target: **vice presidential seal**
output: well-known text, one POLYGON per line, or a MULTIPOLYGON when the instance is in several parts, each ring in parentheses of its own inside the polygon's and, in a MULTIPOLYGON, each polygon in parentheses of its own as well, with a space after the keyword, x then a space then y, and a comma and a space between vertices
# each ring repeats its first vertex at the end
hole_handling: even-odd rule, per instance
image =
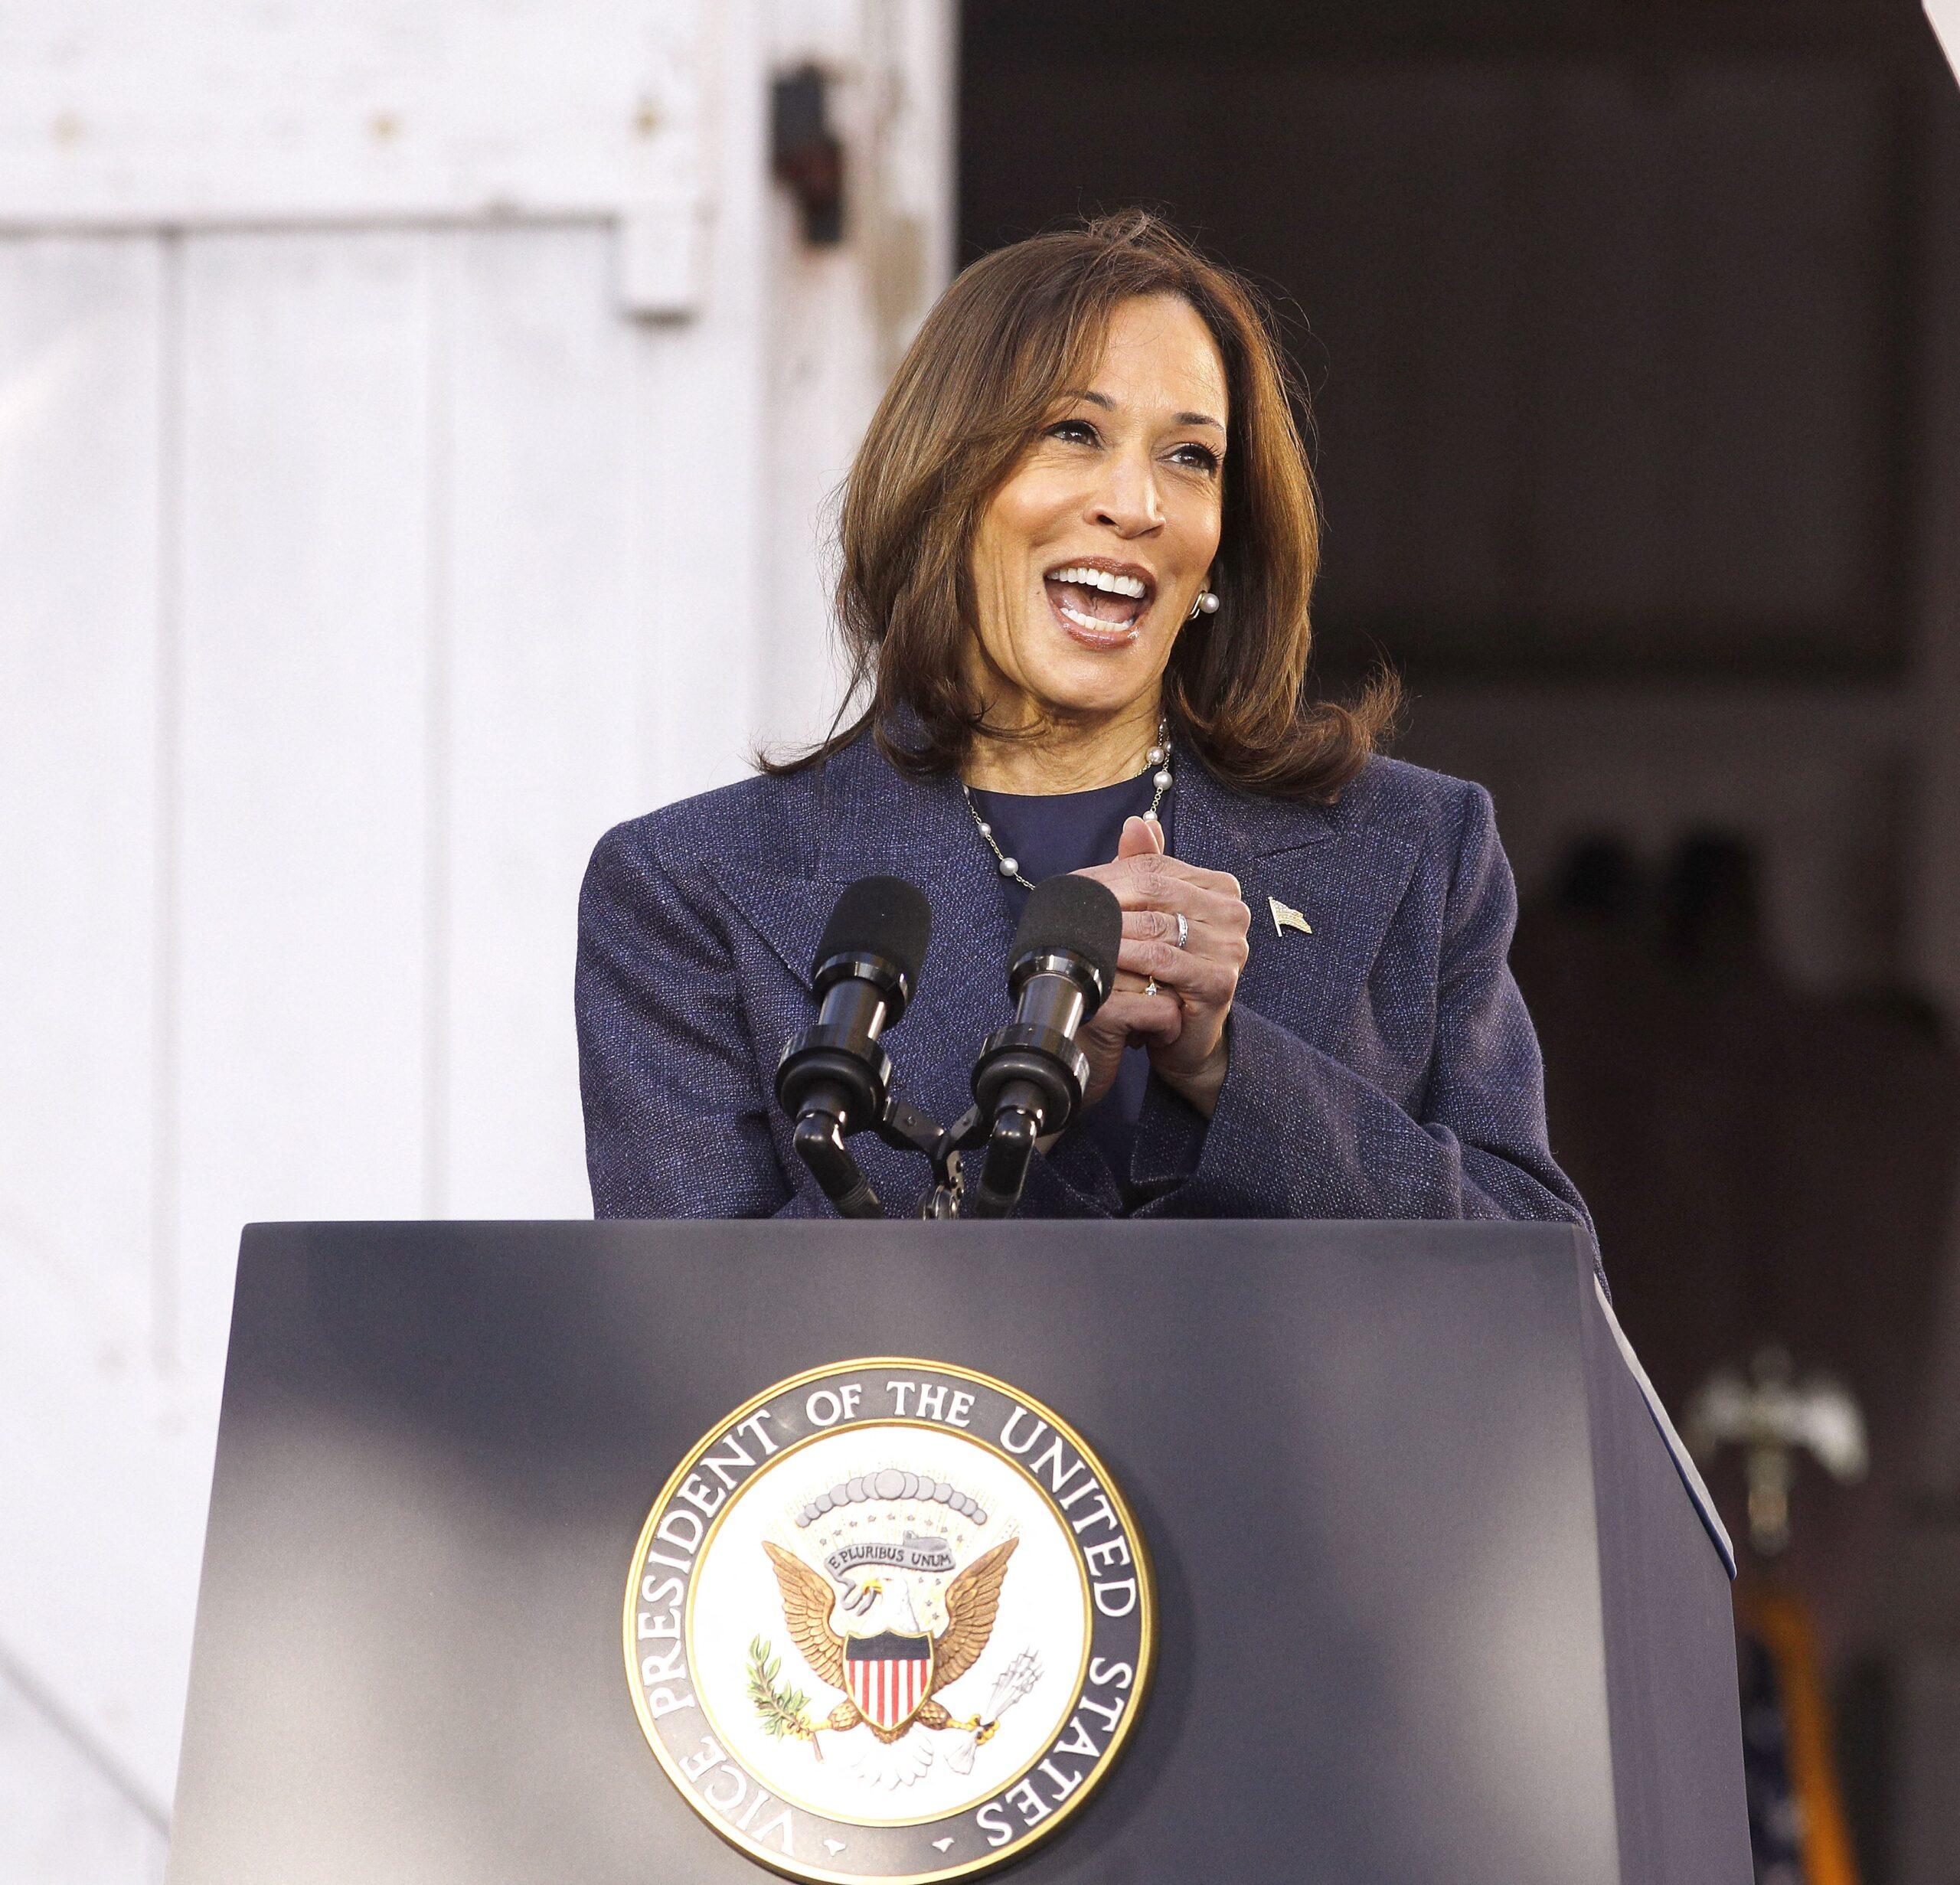
POLYGON ((1134 1520, 1102 1463, 1060 1416, 1001 1382, 947 1364, 901 1359, 843 1361, 777 1384, 719 1423, 676 1468, 647 1518, 635 1551, 624 1609, 625 1651, 633 1702, 649 1744, 668 1776, 715 1830, 753 1857, 794 1878, 820 1881, 955 1880, 1005 1862, 1064 1823, 1105 1777, 1130 1733, 1151 1670, 1156 1624, 1147 1556, 1134 1520))

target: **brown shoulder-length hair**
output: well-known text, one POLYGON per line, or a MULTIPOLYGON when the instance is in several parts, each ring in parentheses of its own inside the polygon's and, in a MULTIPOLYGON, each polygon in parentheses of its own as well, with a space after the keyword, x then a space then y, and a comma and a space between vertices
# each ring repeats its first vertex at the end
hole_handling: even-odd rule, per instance
POLYGON ((1187 301, 1207 325, 1226 368, 1231 444, 1213 584, 1221 606, 1178 634, 1165 675, 1165 706, 1174 731, 1218 776, 1244 790, 1289 799, 1330 800, 1361 769, 1397 713, 1400 688, 1385 670, 1350 704, 1309 695, 1310 595, 1319 562, 1320 511, 1292 402, 1298 395, 1269 307, 1250 283, 1204 256, 1159 217, 1136 210, 1040 235, 991 253, 965 270, 939 299, 906 352, 869 426, 841 492, 835 613, 851 682, 832 736, 805 752, 762 763, 779 774, 810 766, 870 731, 892 763, 912 776, 939 776, 959 767, 983 722, 983 705, 969 681, 966 653, 978 629, 970 550, 984 510, 1072 389, 1087 384, 1113 310, 1133 297, 1170 294, 1187 301))

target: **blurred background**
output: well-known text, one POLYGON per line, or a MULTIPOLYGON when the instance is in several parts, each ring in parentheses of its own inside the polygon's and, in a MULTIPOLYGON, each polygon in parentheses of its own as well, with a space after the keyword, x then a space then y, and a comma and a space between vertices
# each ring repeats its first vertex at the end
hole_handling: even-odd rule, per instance
POLYGON ((1705 1465, 1743 1549, 1743 1691, 1760 1879, 1779 1885, 1960 1885, 1960 89, 1913 0, 353 0, 310 9, 245 0, 28 0, 0 14, 0 1878, 48 1885, 161 1878, 238 1226, 248 1219, 587 1214, 569 997, 576 887, 593 840, 613 821, 737 776, 749 746, 826 720, 823 508, 898 351, 960 262, 1077 212, 1148 203, 1275 294, 1311 398, 1329 534, 1318 622, 1327 686, 1392 659, 1413 696, 1400 753, 1489 786, 1526 902, 1514 959, 1547 1047, 1553 1145, 1593 1204, 1621 1318, 1705 1465))

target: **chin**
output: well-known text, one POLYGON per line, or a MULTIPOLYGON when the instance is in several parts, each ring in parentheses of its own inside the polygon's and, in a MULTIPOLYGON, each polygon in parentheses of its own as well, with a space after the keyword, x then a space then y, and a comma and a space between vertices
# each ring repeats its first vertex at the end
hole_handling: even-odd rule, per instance
POLYGON ((1158 683, 1164 665, 1153 637, 1144 632, 1090 642, 1073 633, 1065 635, 1047 635, 1040 678, 1044 692, 1057 705, 1080 713, 1109 713, 1133 704, 1141 692, 1158 683))
POLYGON ((1107 672, 1086 675, 1078 672, 1055 672, 1043 675, 1038 685, 1039 695, 1052 714, 1064 717, 1094 720, 1109 717, 1133 707, 1141 694, 1154 689, 1158 677, 1145 664, 1139 663, 1121 673, 1107 672))

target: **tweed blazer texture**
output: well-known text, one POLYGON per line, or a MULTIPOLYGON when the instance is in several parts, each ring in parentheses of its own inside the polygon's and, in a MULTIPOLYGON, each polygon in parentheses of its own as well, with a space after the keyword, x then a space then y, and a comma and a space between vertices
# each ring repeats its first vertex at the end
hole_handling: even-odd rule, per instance
MULTIPOLYGON (((1507 959, 1517 900, 1487 793, 1480 787, 1379 757, 1328 808, 1283 805, 1232 790, 1187 756, 1177 770, 1177 852, 1192 862, 1234 874, 1253 913, 1250 953, 1229 1023, 1230 1069, 1209 1122, 1153 1077, 1132 1155, 1133 1216, 1590 1220, 1548 1147, 1539 1047, 1507 959), (1305 913, 1312 934, 1276 929, 1269 897, 1305 913)), ((886 1040, 901 1093, 946 1122, 965 1109, 971 1060, 987 1032, 1011 1017, 1004 973, 1014 919, 956 782, 906 779, 864 738, 818 768, 782 779, 756 776, 617 826, 599 842, 586 877, 580 913, 576 1003, 590 1183, 599 1217, 828 1216, 831 1208, 796 1158, 771 1095, 773 1068, 786 1037, 813 1020, 811 958, 841 887, 874 872, 909 877, 931 899, 935 925, 914 1002, 886 1040)), ((1022 1210, 1029 1216, 1123 1215, 1125 1197, 1098 1150, 1081 1135, 1068 1134, 1031 1168, 1022 1210)), ((861 1134, 851 1144, 892 1214, 916 1210, 929 1183, 925 1163, 861 1134)))

